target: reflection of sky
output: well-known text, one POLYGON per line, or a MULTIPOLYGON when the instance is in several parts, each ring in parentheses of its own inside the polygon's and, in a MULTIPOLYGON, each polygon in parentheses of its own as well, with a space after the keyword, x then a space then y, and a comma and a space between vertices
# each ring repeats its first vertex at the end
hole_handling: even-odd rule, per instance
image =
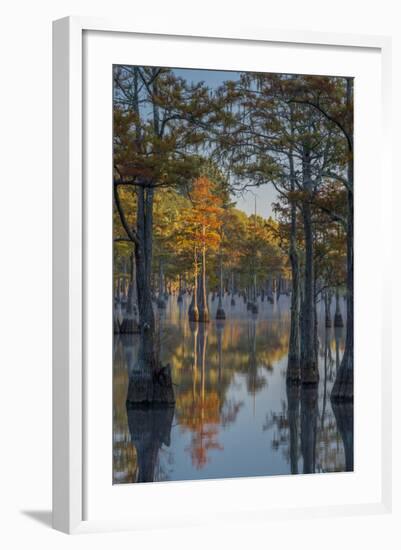
MULTIPOLYGON (((271 204, 277 200, 277 195, 273 186, 268 184, 258 188, 253 188, 247 191, 240 196, 235 197, 237 207, 248 214, 253 214, 255 209, 255 197, 256 203, 257 213, 266 218, 273 214, 271 204)), ((216 88, 220 86, 227 80, 235 80, 239 78, 240 73, 233 71, 223 71, 199 69, 174 69, 173 72, 178 76, 183 78, 190 83, 197 83, 202 81, 211 88, 216 88)))
MULTIPOLYGON (((284 474, 290 474, 288 400, 285 375, 287 360, 290 297, 283 295, 276 305, 259 299, 259 314, 257 319, 250 316, 243 301, 238 298, 235 308, 230 306, 230 296, 225 295, 222 303, 228 317, 221 327, 221 360, 218 345, 218 324, 212 320, 204 333, 204 363, 200 352, 201 330, 197 331, 197 359, 195 360, 195 337, 189 325, 187 313, 191 296, 185 295, 183 304, 178 305, 175 296, 169 298, 161 321, 159 334, 162 364, 168 363, 172 365, 177 401, 168 447, 165 443, 159 452, 156 479, 182 480, 284 474), (237 414, 224 423, 223 416, 229 404, 240 405, 237 414), (201 463, 196 460, 199 450, 205 450, 206 461, 201 463), (257 378, 266 380, 255 392, 253 383, 257 378), (219 396, 218 406, 214 408, 210 399, 214 394, 219 396), (202 408, 202 369, 204 373, 204 405, 202 408), (206 448, 211 441, 216 444, 213 448, 206 448), (265 368, 268 361, 271 368, 265 368)), ((298 471, 303 472, 303 457, 301 451, 301 428, 307 442, 311 443, 313 438, 305 437, 316 419, 316 469, 326 471, 344 470, 344 455, 342 442, 328 397, 330 393, 336 369, 336 337, 338 338, 339 362, 344 349, 344 329, 325 331, 323 307, 318 312, 320 384, 315 418, 309 416, 301 427, 299 403, 297 410, 297 455, 298 471), (326 354, 326 343, 332 351, 326 354)), ((120 425, 114 424, 115 435, 126 434, 124 441, 130 441, 128 426, 124 422, 127 378, 115 378, 115 418, 120 418, 120 425)), ((138 340, 127 334, 115 340, 115 346, 124 348, 122 356, 117 353, 114 365, 117 377, 118 360, 123 361, 119 368, 130 372, 136 362, 138 340)), ((211 318, 215 318, 217 300, 210 300, 211 318)), ((135 470, 128 455, 124 472, 135 470)), ((341 299, 340 306, 345 320, 345 303, 341 299)), ((335 305, 333 300, 331 314, 333 318, 335 305)))

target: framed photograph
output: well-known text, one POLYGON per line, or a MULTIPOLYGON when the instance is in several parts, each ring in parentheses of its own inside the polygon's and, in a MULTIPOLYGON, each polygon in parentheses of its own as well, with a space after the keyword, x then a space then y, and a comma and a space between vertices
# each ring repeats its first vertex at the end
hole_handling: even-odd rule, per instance
POLYGON ((390 255, 384 234, 389 231, 386 209, 391 193, 389 150, 390 94, 390 40, 384 37, 350 36, 282 31, 192 31, 72 17, 54 22, 53 91, 54 148, 53 161, 53 350, 53 527, 68 532, 154 527, 155 513, 158 527, 217 521, 264 521, 268 518, 377 513, 390 510, 391 363, 384 297, 390 255))

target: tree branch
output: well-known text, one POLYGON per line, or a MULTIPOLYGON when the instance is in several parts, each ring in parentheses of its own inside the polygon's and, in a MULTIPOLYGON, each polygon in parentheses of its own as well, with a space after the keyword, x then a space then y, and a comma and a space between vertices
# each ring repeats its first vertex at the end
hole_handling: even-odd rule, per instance
POLYGON ((347 221, 344 217, 337 213, 333 212, 329 209, 319 204, 315 204, 315 206, 328 215, 331 219, 333 221, 339 222, 346 230, 347 227, 347 221))
POLYGON ((333 172, 329 171, 324 171, 326 172, 322 172, 322 177, 326 177, 340 181, 347 189, 347 190, 352 192, 352 188, 349 183, 348 179, 333 172))
POLYGON ((337 126, 341 130, 343 134, 346 139, 348 145, 349 151, 353 152, 353 143, 352 139, 347 131, 343 125, 336 119, 327 113, 327 111, 320 106, 320 104, 305 99, 303 100, 298 100, 293 98, 289 100, 289 103, 295 103, 308 105, 316 109, 328 120, 337 126))
POLYGON ((113 240, 113 242, 127 242, 132 243, 132 240, 130 238, 126 237, 115 237, 113 240))
POLYGON ((134 229, 130 227, 124 213, 123 208, 121 204, 120 199, 118 192, 118 185, 113 185, 113 191, 115 202, 116 207, 120 218, 121 223, 126 233, 129 238, 136 246, 140 243, 137 235, 134 229))

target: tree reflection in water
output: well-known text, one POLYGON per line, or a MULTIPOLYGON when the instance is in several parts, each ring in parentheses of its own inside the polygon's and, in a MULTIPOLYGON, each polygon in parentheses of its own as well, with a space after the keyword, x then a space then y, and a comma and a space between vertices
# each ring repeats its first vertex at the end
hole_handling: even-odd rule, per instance
POLYGON ((158 460, 159 452, 163 445, 169 447, 171 429, 174 416, 174 407, 164 406, 143 406, 137 405, 131 408, 128 406, 127 411, 128 424, 132 442, 136 449, 138 472, 136 482, 151 482, 156 480, 155 476, 158 460))
POLYGON ((316 447, 318 404, 318 400, 317 387, 301 387, 301 427, 300 431, 301 439, 301 451, 303 459, 303 473, 314 473, 316 469, 316 447))
POLYGON ((333 402, 332 406, 336 420, 338 429, 341 435, 344 447, 345 455, 345 471, 353 471, 354 466, 353 435, 353 403, 337 403, 333 402))
POLYGON ((294 474, 298 474, 299 442, 298 444, 299 435, 300 389, 299 385, 288 385, 287 388, 288 418, 289 440, 289 450, 291 473, 294 474))
MULTIPOLYGON (((239 298, 234 309, 230 307, 230 297, 225 297, 226 321, 192 324, 187 320, 188 297, 184 295, 182 302, 177 303, 177 298, 171 295, 158 323, 157 342, 163 364, 171 363, 177 403, 171 408, 129 408, 125 406, 129 376, 135 365, 138 347, 137 335, 124 335, 115 339, 114 352, 114 418, 113 427, 114 445, 113 478, 115 483, 175 479, 191 479, 249 475, 269 475, 283 473, 305 473, 353 470, 353 420, 350 406, 332 406, 330 392, 344 348, 343 329, 327 329, 319 324, 319 353, 320 383, 318 388, 302 389, 285 385, 285 376, 289 329, 288 296, 281 297, 279 304, 270 304, 267 300, 259 301, 259 315, 253 318, 239 298)), ((210 302, 212 319, 217 302, 210 302)))
POLYGON ((322 387, 300 387, 296 385, 287 385, 286 392, 286 401, 282 400, 280 412, 274 412, 267 416, 264 426, 265 430, 274 429, 272 448, 276 451, 281 450, 285 458, 290 464, 290 470, 292 474, 338 471, 353 471, 353 404, 331 404, 328 397, 329 390, 334 380, 332 346, 335 347, 337 366, 339 361, 343 329, 339 328, 334 331, 335 338, 333 343, 330 329, 320 334, 320 342, 324 342, 319 351, 322 387), (319 422, 319 402, 322 408, 319 422))

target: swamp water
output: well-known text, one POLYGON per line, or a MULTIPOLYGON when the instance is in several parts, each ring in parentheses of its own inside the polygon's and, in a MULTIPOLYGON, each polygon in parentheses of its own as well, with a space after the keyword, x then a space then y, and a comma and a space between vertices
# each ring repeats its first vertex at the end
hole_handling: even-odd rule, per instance
MULTIPOLYGON (((282 295, 276 304, 258 300, 259 312, 257 317, 248 312, 242 297, 235 296, 236 306, 230 306, 231 296, 226 295, 223 302, 227 318, 224 322, 213 320, 206 324, 190 324, 187 315, 190 297, 185 295, 182 303, 177 303, 177 295, 169 296, 165 310, 156 311, 158 329, 157 338, 162 364, 170 363, 177 401, 174 408, 126 410, 126 402, 129 374, 135 363, 138 347, 138 335, 115 335, 113 370, 113 483, 126 483, 174 480, 185 480, 302 473, 346 471, 353 469, 353 411, 351 405, 331 406, 330 393, 344 348, 345 329, 324 327, 323 312, 318 310, 319 359, 320 381, 317 389, 287 388, 285 379, 290 322, 289 297, 282 295)), ((209 298, 211 320, 215 315, 218 300, 209 298)))

